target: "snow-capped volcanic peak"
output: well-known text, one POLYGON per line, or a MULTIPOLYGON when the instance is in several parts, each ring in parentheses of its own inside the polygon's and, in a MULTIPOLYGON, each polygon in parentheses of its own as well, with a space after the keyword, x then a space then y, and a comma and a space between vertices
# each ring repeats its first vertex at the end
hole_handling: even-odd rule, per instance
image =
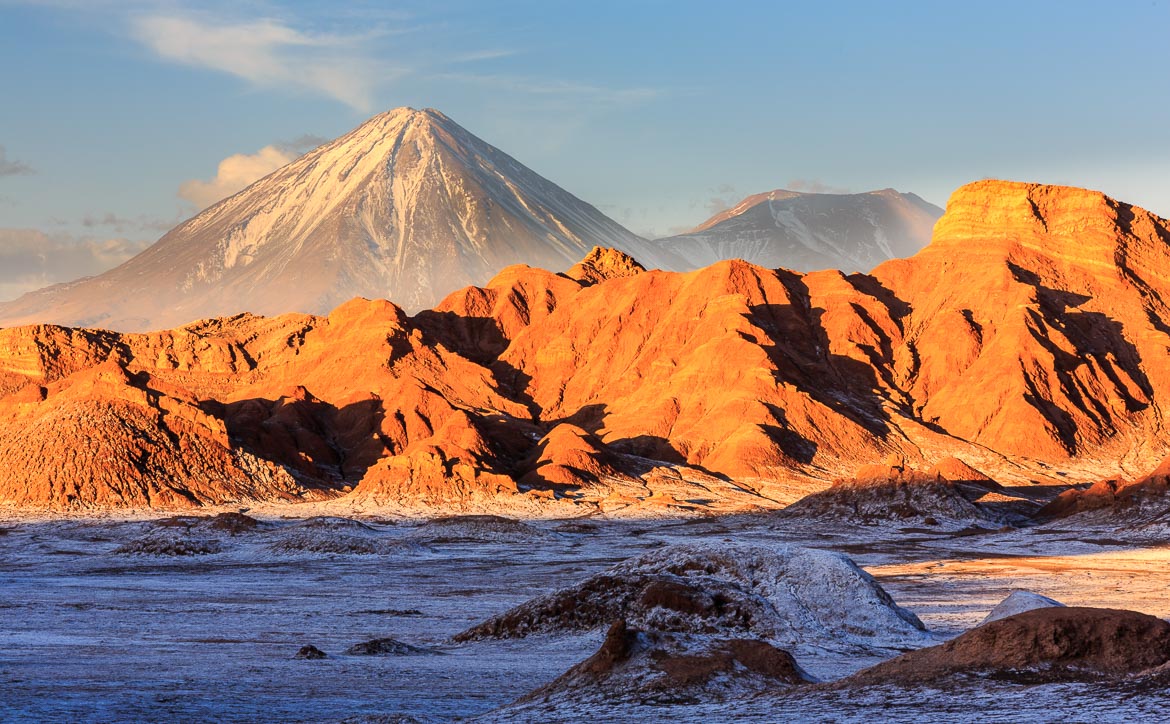
POLYGON ((833 268, 848 272, 868 270, 882 261, 912 255, 928 244, 934 222, 942 215, 942 210, 909 193, 905 194, 889 189, 857 194, 804 193, 778 189, 747 197, 733 207, 715 215, 688 233, 655 241, 661 248, 685 260, 687 268, 699 268, 723 259, 740 258, 767 267, 781 267, 803 271, 833 268))
POLYGON ((616 238, 627 234, 615 224, 578 208, 583 203, 466 131, 435 109, 397 108, 375 117, 349 134, 320 147, 180 227, 176 232, 197 233, 226 217, 244 220, 224 241, 224 266, 230 268, 267 243, 295 246, 332 219, 342 217, 372 250, 376 248, 389 270, 403 265, 411 239, 433 250, 447 243, 466 242, 474 256, 484 257, 486 246, 510 242, 509 238, 485 239, 494 216, 511 216, 545 235, 545 240, 566 264, 576 262, 587 248, 578 237, 585 231, 616 238))
POLYGON ((597 245, 621 248, 649 264, 656 263, 655 247, 433 109, 397 108, 374 117, 351 132, 312 151, 172 230, 147 251, 102 276, 36 292, 0 307, 0 324, 47 321, 135 329, 178 325, 201 317, 239 313, 325 312, 354 296, 387 298, 408 309, 428 308, 454 289, 485 282, 506 265, 521 263, 557 270, 568 268, 597 245))

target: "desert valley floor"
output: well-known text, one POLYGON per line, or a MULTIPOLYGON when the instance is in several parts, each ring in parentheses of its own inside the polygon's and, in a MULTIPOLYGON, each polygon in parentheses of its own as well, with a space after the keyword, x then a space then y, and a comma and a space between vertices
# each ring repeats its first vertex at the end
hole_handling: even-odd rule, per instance
MULTIPOLYGON (((1032 683, 974 676, 925 685, 831 683, 910 648, 937 644, 975 626, 1013 590, 1024 589, 1075 606, 1118 608, 1170 617, 1170 554, 1165 529, 1153 524, 1120 540, 1107 530, 1056 523, 1028 528, 827 524, 776 518, 774 514, 647 520, 593 519, 526 521, 480 516, 427 520, 329 517, 275 508, 240 516, 161 518, 0 519, 0 720, 113 721, 130 718, 164 721, 554 721, 585 718, 597 721, 871 721, 1152 720, 1161 717, 1170 695, 1146 682, 1032 683), (786 648, 815 683, 789 688, 737 691, 734 675, 720 685, 718 697, 690 699, 634 693, 621 698, 553 688, 515 703, 599 650, 606 630, 549 629, 519 638, 453 637, 525 601, 580 582, 632 556, 719 551, 734 546, 789 554, 798 546, 841 552, 869 572, 898 605, 917 615, 928 631, 874 628, 860 638, 826 627, 786 648), (395 640, 373 654, 354 645, 386 637, 395 640), (322 650, 327 659, 296 658, 306 644, 322 650)), ((819 616, 814 607, 829 602, 805 596, 801 615, 819 616)), ((813 566, 802 573, 812 578, 827 575, 813 566)), ((843 600, 856 593, 842 583, 843 600)))
POLYGON ((351 299, 324 316, 239 314, 142 334, 41 324, 0 329, 0 721, 576 721, 1164 721, 1170 683, 1170 417, 1170 221, 1089 190, 986 180, 955 191, 927 249, 860 274, 785 271, 727 259, 688 273, 647 269, 621 250, 596 247, 563 274, 518 264, 415 315, 383 299, 351 299))

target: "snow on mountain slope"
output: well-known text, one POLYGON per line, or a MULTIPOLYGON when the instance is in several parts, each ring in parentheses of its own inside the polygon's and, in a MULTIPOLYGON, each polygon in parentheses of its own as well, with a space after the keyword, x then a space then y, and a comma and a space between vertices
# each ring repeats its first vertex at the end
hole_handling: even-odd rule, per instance
POLYGON ((148 250, 100 276, 39 290, 0 307, 0 325, 46 322, 136 330, 173 326, 200 318, 248 311, 268 315, 295 311, 322 313, 355 296, 390 299, 409 310, 431 307, 453 289, 484 283, 505 266, 520 263, 556 270, 568 268, 596 245, 620 247, 648 265, 662 264, 667 256, 595 209, 471 134, 437 111, 400 108, 378 115, 350 133, 320 147, 173 229, 148 250))
POLYGON ((748 197, 734 207, 714 216, 691 232, 655 241, 659 246, 684 260, 684 269, 700 268, 721 260, 739 258, 769 268, 781 267, 801 271, 836 269, 846 272, 867 271, 884 260, 910 256, 929 244, 932 226, 943 211, 913 194, 885 189, 862 194, 816 194, 777 190, 748 197))

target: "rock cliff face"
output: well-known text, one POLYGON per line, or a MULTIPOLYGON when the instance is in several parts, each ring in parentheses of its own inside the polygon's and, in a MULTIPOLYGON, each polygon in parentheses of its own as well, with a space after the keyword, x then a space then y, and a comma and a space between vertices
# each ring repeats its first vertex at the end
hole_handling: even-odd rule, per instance
POLYGON ((123 334, 48 326, 0 329, 0 500, 23 505, 78 506, 195 504, 243 499, 301 499, 345 493, 368 504, 460 506, 512 499, 598 508, 653 500, 670 508, 734 499, 736 506, 775 506, 858 474, 861 467, 894 457, 899 468, 953 481, 1048 482, 1139 476, 1154 468, 1169 448, 1160 408, 1170 393, 1170 330, 1165 300, 1170 297, 1170 223, 1092 191, 986 180, 956 191, 928 249, 910 259, 887 262, 868 275, 824 271, 804 275, 728 260, 686 274, 646 270, 625 253, 597 248, 563 275, 524 266, 509 266, 483 287, 466 287, 412 318, 391 302, 355 299, 326 316, 228 317, 149 334, 123 334))
POLYGON ((955 191, 930 247, 911 259, 888 262, 873 272, 880 289, 892 291, 905 312, 900 321, 901 354, 893 367, 894 378, 910 397, 916 415, 958 437, 1010 455, 1052 460, 1086 454, 1141 461, 1135 472, 1155 466, 1163 439, 1160 407, 1170 383, 1166 300, 1170 294, 1170 225, 1166 220, 1089 190, 983 180, 955 191))

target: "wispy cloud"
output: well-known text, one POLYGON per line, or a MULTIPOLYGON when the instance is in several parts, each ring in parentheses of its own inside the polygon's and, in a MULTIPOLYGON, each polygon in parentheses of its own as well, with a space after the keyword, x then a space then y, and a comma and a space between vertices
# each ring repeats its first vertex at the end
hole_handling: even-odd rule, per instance
POLYGON ((430 77, 437 80, 450 81, 528 95, 561 98, 570 98, 595 104, 625 104, 652 100, 662 95, 661 91, 651 88, 618 88, 586 83, 500 74, 448 73, 438 73, 430 77))
MULTIPOLYGON (((707 214, 709 218, 729 209, 737 203, 741 198, 736 192, 736 186, 729 184, 723 183, 708 189, 710 196, 704 200, 692 199, 687 208, 694 209, 703 209, 707 214)), ((675 227, 670 230, 674 233, 679 233, 692 230, 691 227, 675 227)))
POLYGON ((177 196, 191 203, 200 211, 236 193, 261 178, 294 160, 298 155, 273 145, 269 145, 252 154, 234 154, 219 162, 216 175, 208 180, 193 179, 181 183, 177 196))
POLYGON ((317 147, 329 142, 329 138, 313 134, 303 134, 291 140, 283 141, 279 141, 273 145, 280 150, 298 157, 317 147))
POLYGON ((470 63, 493 60, 514 56, 518 54, 516 50, 496 49, 494 50, 487 50, 473 51, 460 54, 447 58, 446 61, 451 64, 464 63, 470 63))
POLYGON ((11 160, 7 158, 5 147, 0 144, 0 177, 6 176, 29 175, 35 173, 35 170, 27 164, 18 160, 11 160))
POLYGON ((191 203, 199 210, 206 208, 225 198, 234 194, 321 144, 325 143, 327 139, 312 135, 304 135, 295 139, 275 143, 264 147, 252 154, 233 154, 219 162, 216 175, 208 180, 193 179, 181 183, 178 193, 179 197, 191 203))
POLYGON ((140 215, 134 218, 123 217, 111 212, 106 212, 101 214, 89 213, 84 215, 81 221, 81 226, 87 229, 108 229, 119 234, 139 232, 164 232, 174 227, 181 220, 176 218, 171 220, 162 219, 140 215))
POLYGON ((786 185, 786 188, 793 191, 822 194, 847 194, 851 193, 850 189, 826 184, 817 179, 810 179, 798 178, 790 180, 786 185))
POLYGON ((410 78, 429 89, 446 84, 462 85, 526 99, 530 107, 577 113, 584 103, 598 110, 640 103, 663 96, 662 89, 613 85, 545 76, 543 72, 516 74, 477 71, 482 67, 500 67, 493 62, 530 51, 498 46, 499 40, 473 31, 471 38, 449 10, 434 9, 418 14, 385 7, 385 3, 349 4, 295 4, 278 0, 261 2, 217 0, 197 4, 173 0, 0 0, 0 4, 32 4, 88 16, 96 24, 105 25, 118 34, 127 34, 162 61, 231 75, 257 88, 304 92, 331 98, 366 113, 383 104, 386 91, 404 88, 400 83, 410 78), (451 48, 452 38, 459 38, 457 48, 451 48))
POLYGON ((154 13, 130 19, 133 36, 161 58, 188 66, 209 69, 233 75, 259 87, 297 89, 327 96, 363 112, 371 110, 375 89, 379 83, 403 74, 404 70, 377 62, 363 50, 373 34, 321 34, 299 30, 280 20, 268 18, 238 21, 178 14, 154 13))
POLYGON ((48 234, 38 230, 28 229, 0 228, 0 300, 12 299, 24 293, 50 285, 100 273, 120 264, 144 249, 150 243, 117 238, 111 239, 79 237, 64 233, 48 234))

